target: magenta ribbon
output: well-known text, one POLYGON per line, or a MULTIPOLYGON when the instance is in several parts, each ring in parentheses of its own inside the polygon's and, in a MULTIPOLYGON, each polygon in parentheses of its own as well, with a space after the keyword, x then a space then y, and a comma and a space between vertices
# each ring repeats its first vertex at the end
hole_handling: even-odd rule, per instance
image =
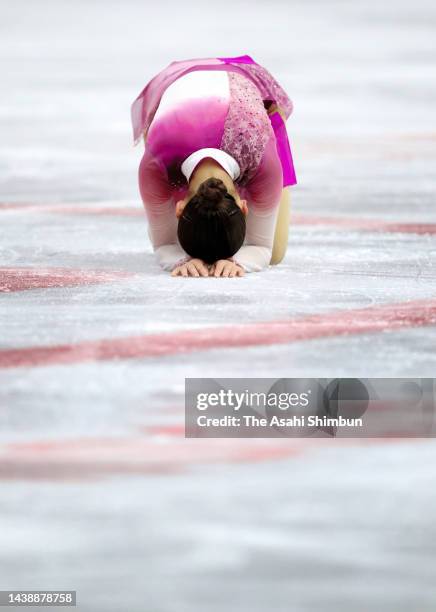
POLYGON ((283 174, 283 187, 296 184, 296 176, 287 132, 285 122, 278 111, 275 111, 269 115, 276 139, 276 144, 277 152, 281 162, 283 174))

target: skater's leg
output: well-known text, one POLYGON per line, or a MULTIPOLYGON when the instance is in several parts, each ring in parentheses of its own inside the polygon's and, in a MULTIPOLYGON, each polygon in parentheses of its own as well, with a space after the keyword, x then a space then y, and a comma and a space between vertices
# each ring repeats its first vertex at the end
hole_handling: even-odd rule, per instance
POLYGON ((287 248, 290 220, 290 187, 285 187, 282 191, 276 225, 271 260, 271 265, 279 264, 283 259, 286 253, 287 248))

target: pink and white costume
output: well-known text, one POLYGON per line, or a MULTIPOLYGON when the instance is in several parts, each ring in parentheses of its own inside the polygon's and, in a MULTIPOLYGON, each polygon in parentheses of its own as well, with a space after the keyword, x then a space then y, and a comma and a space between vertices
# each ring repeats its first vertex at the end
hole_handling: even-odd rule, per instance
POLYGON ((146 132, 146 145, 139 169, 139 187, 149 221, 149 234, 159 262, 164 269, 171 270, 178 263, 188 258, 178 243, 175 202, 186 195, 189 179, 197 164, 206 157, 214 158, 233 179, 241 197, 248 202, 247 230, 244 244, 233 258, 248 271, 258 271, 270 264, 278 206, 283 186, 295 184, 296 180, 285 126, 278 112, 268 116, 266 109, 267 103, 276 103, 288 117, 292 110, 292 103, 272 76, 248 56, 237 58, 225 58, 174 62, 150 81, 132 105, 132 118, 135 142, 146 132))

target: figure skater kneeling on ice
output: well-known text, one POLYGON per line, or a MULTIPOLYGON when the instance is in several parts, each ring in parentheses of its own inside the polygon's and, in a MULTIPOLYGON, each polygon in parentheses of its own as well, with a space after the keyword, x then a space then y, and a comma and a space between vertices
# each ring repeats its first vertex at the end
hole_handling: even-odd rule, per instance
POLYGON ((174 276, 241 276, 246 272, 259 271, 282 260, 286 251, 289 225, 289 187, 296 182, 285 122, 293 110, 288 96, 271 74, 247 55, 239 57, 198 59, 173 62, 151 80, 132 105, 132 119, 135 143, 144 137, 145 149, 139 168, 139 187, 148 218, 150 239, 160 265, 174 276))

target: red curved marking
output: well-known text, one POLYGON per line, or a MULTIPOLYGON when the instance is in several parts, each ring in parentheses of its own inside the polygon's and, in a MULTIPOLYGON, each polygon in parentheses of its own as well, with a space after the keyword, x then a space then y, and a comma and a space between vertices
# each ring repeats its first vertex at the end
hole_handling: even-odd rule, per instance
POLYGON ((359 230, 380 232, 393 233, 436 234, 436 224, 432 223, 424 223, 412 222, 402 223, 385 221, 381 219, 364 219, 344 217, 328 217, 304 215, 291 215, 291 225, 311 225, 331 226, 337 228, 354 229, 359 230))
MULTIPOLYGON (((331 226, 337 228, 393 233, 410 233, 424 235, 431 235, 436 234, 436 223, 414 222, 394 222, 381 219, 370 219, 351 217, 339 217, 291 214, 291 225, 331 226)), ((21 212, 36 212, 66 214, 119 216, 140 217, 145 218, 144 211, 141 206, 120 205, 112 206, 105 204, 52 204, 8 203, 0 203, 0 210, 13 210, 21 212)))
POLYGON ((194 466, 215 463, 225 464, 246 463, 283 460, 297 457, 310 450, 318 450, 336 445, 347 446, 402 443, 407 441, 403 438, 374 439, 310 438, 285 440, 227 439, 179 439, 163 444, 161 439, 131 437, 127 438, 86 438, 6 444, 0 446, 0 479, 21 479, 78 480, 93 479, 116 474, 168 474, 176 473, 194 466))
POLYGON ((132 276, 130 272, 114 271, 77 270, 66 268, 34 268, 18 267, 14 268, 6 267, 0 267, 0 292, 4 293, 28 290, 34 289, 68 287, 95 284, 114 281, 132 276))
POLYGON ((283 320, 209 328, 90 341, 72 344, 0 350, 0 368, 41 366, 55 364, 64 364, 121 359, 157 357, 212 349, 282 344, 319 338, 384 331, 436 324, 436 299, 374 306, 366 308, 305 316, 283 320))
POLYGON ((0 446, 0 478, 6 479, 29 478, 65 479, 70 478, 91 478, 115 474, 137 474, 178 472, 192 465, 203 465, 209 463, 232 463, 266 461, 285 459, 303 452, 307 445, 302 441, 267 441, 245 440, 190 440, 186 439, 174 440, 166 444, 152 438, 93 438, 9 444, 0 446))

